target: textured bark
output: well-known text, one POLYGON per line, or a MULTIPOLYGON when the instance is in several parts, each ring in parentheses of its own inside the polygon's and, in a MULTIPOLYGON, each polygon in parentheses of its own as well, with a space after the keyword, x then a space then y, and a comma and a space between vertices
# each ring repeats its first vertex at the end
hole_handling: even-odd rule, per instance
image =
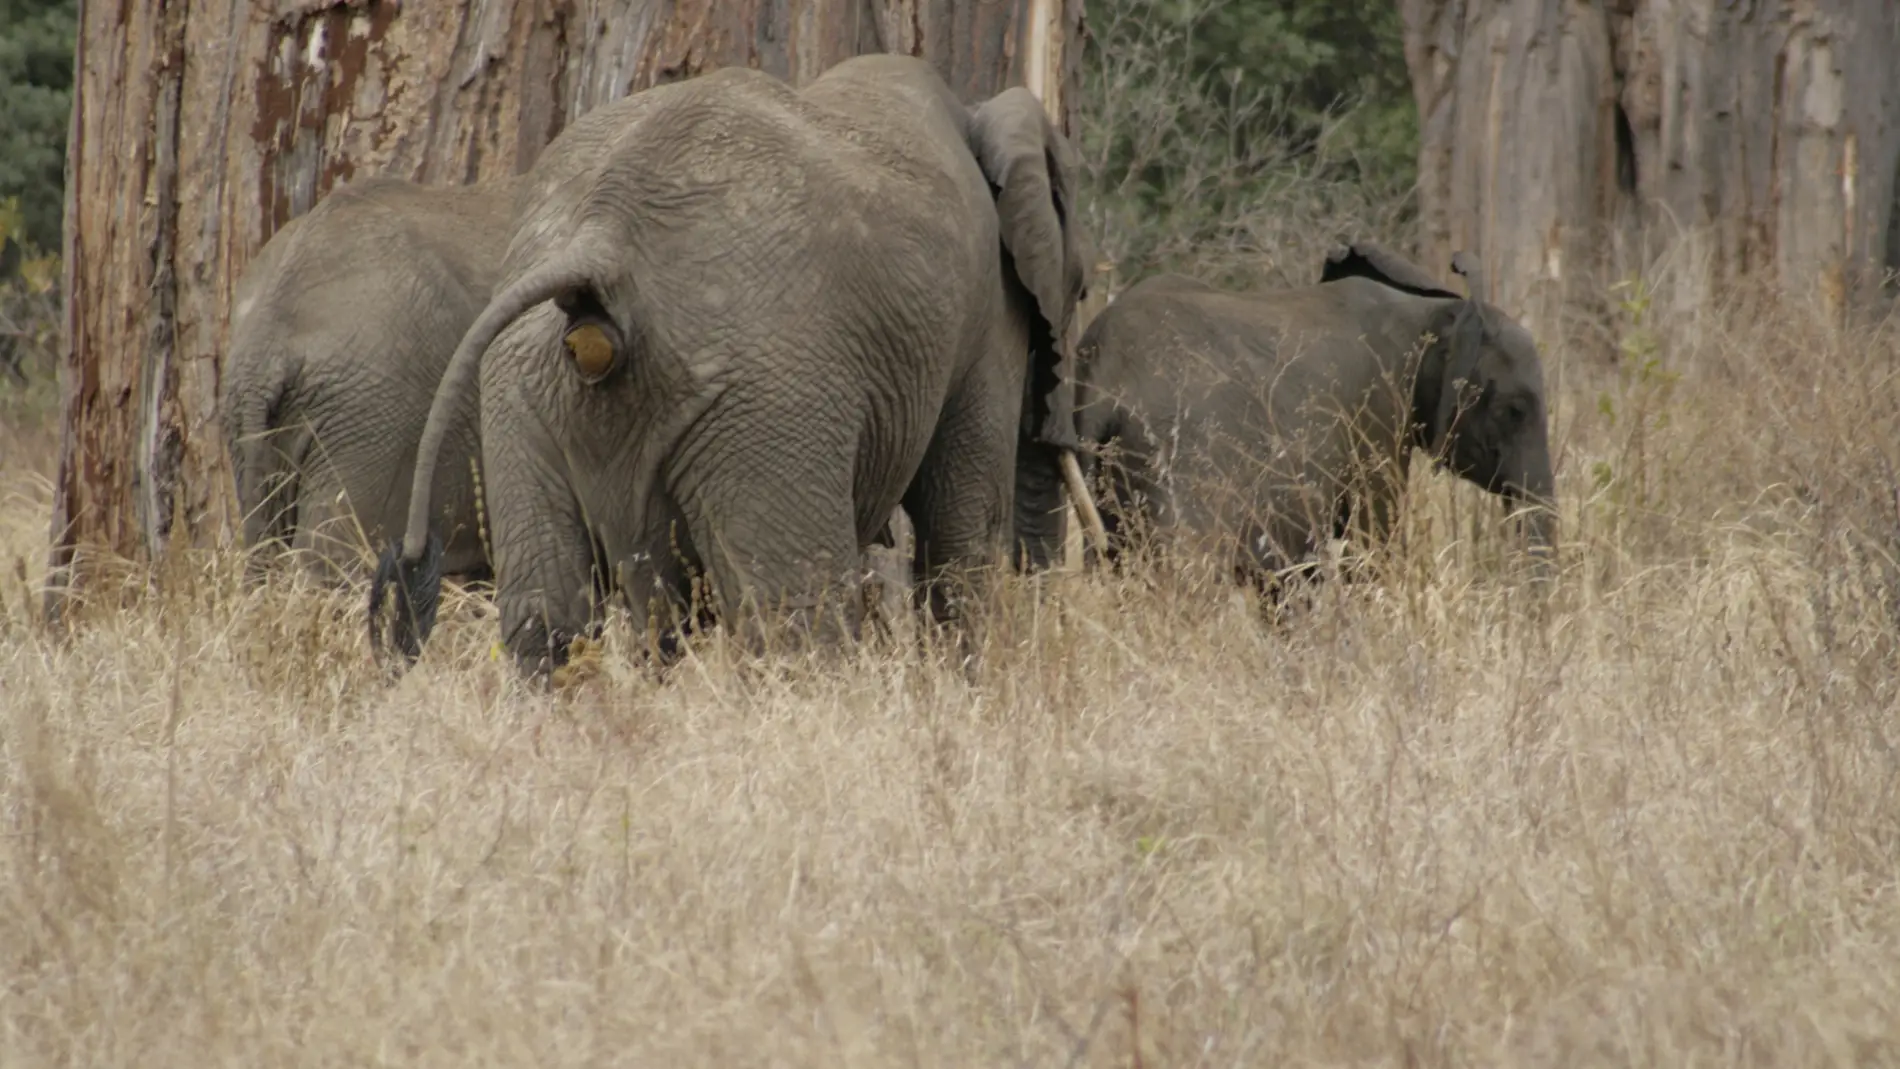
POLYGON ((133 559, 156 559, 175 536, 195 545, 228 541, 234 529, 228 465, 217 429, 217 379, 234 282, 263 241, 343 179, 378 173, 449 184, 520 171, 572 116, 633 91, 728 65, 749 64, 802 84, 836 62, 862 52, 895 51, 928 57, 967 100, 988 96, 1031 75, 1057 86, 1075 61, 1063 45, 1080 28, 1081 0, 472 0, 429 4, 388 0, 151 0, 139 3, 81 2, 66 230, 67 339, 62 371, 63 429, 53 534, 56 579, 82 546, 133 559))
POLYGON ((1763 275, 1795 290, 1816 286, 1837 309, 1873 294, 1896 253, 1891 240, 1900 144, 1900 5, 1890 0, 1400 0, 1407 25, 1407 61, 1421 115, 1420 180, 1423 259, 1437 266, 1459 247, 1483 253, 1493 299, 1551 331, 1563 310, 1590 310, 1615 275, 1637 270, 1667 242, 1688 238, 1700 254, 1683 260, 1692 297, 1744 275, 1763 275))

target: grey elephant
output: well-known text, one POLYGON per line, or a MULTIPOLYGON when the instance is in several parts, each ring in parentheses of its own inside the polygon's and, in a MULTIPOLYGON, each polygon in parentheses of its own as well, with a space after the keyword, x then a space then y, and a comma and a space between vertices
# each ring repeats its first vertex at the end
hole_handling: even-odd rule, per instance
MULTIPOLYGON (((486 304, 505 253, 517 178, 466 186, 432 186, 374 176, 340 186, 267 240, 239 282, 221 381, 221 408, 253 574, 284 549, 311 550, 313 563, 353 574, 363 545, 378 546, 400 531, 408 509, 415 454, 437 385, 457 342, 486 304)), ((443 569, 476 577, 488 571, 477 518, 477 409, 471 398, 444 413, 430 498, 432 520, 444 539, 443 569)))
POLYGON ((623 595, 646 626, 673 634, 667 615, 699 602, 756 647, 771 622, 828 645, 858 633, 863 555, 900 503, 914 530, 913 573, 936 620, 952 617, 951 584, 1001 562, 1009 537, 1017 446, 1072 425, 1057 385, 1064 335, 1082 290, 1083 254, 1072 223, 1074 152, 1027 90, 1008 90, 970 109, 922 59, 873 54, 840 62, 799 90, 760 72, 729 67, 606 104, 574 121, 538 158, 494 297, 461 341, 435 399, 417 461, 407 530, 387 552, 370 596, 371 641, 380 648, 384 602, 395 602, 389 641, 412 657, 434 622, 437 590, 431 490, 452 416, 480 396, 483 464, 504 643, 530 674, 561 664, 571 639, 592 629, 600 593, 623 595))
MULTIPOLYGON (((1371 243, 1336 248, 1314 286, 1238 293, 1174 274, 1152 276, 1131 287, 1089 324, 1076 351, 1073 409, 1078 444, 1101 477, 1108 558, 1117 560, 1137 542, 1137 529, 1232 563, 1236 577, 1272 590, 1288 572, 1309 568, 1327 540, 1357 534, 1374 543, 1386 537, 1413 448, 1514 505, 1529 505, 1531 543, 1546 563, 1556 540, 1542 360, 1530 334, 1493 305, 1446 290, 1416 265, 1371 243)), ((1027 568, 1047 567, 1061 547, 1056 477, 1048 466, 1019 488, 1017 536, 1027 568)), ((1454 265, 1478 294, 1475 265, 1460 254, 1454 265)))

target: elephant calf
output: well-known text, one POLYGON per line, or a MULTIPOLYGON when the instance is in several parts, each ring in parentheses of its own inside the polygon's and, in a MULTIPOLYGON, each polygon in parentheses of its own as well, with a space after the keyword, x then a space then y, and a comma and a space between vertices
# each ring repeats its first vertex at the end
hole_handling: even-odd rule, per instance
MULTIPOLYGON (((408 507, 415 453, 438 382, 458 341, 486 303, 504 255, 517 182, 513 178, 467 187, 424 186, 383 176, 342 185, 270 238, 238 283, 220 398, 247 546, 256 564, 285 547, 311 551, 318 563, 354 572, 361 544, 374 545, 399 531, 408 507)), ((471 464, 477 454, 478 409, 472 398, 450 411, 431 499, 445 541, 444 570, 478 575, 488 568, 477 525, 477 494, 471 464)))
MULTIPOLYGON (((1097 454, 1109 490, 1102 508, 1112 558, 1127 550, 1134 520, 1232 560, 1238 577, 1271 587, 1275 576, 1309 562, 1326 541, 1355 528, 1375 540, 1385 537, 1414 446, 1431 453, 1456 473, 1513 503, 1551 504, 1553 488, 1541 360, 1530 334, 1496 307, 1475 298, 1480 286, 1462 257, 1454 261, 1475 295, 1469 300, 1440 287, 1420 268, 1373 245, 1358 244, 1331 253, 1319 284, 1276 291, 1228 292, 1177 274, 1151 277, 1133 286, 1091 322, 1077 350, 1074 413, 1080 449, 1097 454)), ((1061 547, 1056 472, 1043 469, 1018 484, 1017 539, 1027 567, 1047 567, 1061 547)), ((1548 550, 1554 534, 1554 514, 1540 508, 1530 530, 1534 543, 1548 550)))

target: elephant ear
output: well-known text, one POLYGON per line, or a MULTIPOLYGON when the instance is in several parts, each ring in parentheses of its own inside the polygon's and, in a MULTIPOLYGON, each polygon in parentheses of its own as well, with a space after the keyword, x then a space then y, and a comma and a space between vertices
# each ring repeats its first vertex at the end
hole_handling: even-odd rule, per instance
POLYGON ((1049 120, 1040 101, 1024 87, 1005 91, 975 108, 969 130, 969 144, 995 198, 1001 238, 1016 277, 1035 304, 1040 322, 1029 378, 1031 397, 1023 415, 1027 435, 1042 442, 1072 448, 1075 442, 1067 334, 1085 287, 1084 267, 1086 251, 1074 214, 1077 167, 1073 148, 1049 120))
MULTIPOLYGON (((1466 279, 1469 292, 1456 314, 1449 332, 1447 354, 1440 380, 1439 396, 1429 431, 1429 440, 1434 451, 1442 448, 1455 416, 1462 383, 1469 381, 1476 371, 1484 343, 1486 323, 1481 295, 1483 284, 1482 275, 1475 258, 1462 250, 1453 255, 1452 269, 1466 279)), ((1447 292, 1444 296, 1457 297, 1447 292)))
POLYGON ((1437 282, 1422 267, 1382 246, 1369 242, 1344 242, 1329 251, 1324 262, 1320 279, 1321 284, 1349 277, 1364 277, 1414 295, 1437 298, 1457 298, 1457 294, 1437 282))

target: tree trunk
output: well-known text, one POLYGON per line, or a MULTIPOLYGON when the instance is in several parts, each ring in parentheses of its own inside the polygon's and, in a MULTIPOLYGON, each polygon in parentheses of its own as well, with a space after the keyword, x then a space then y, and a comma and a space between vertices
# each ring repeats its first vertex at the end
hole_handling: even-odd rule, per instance
POLYGON ((434 183, 460 183, 523 170, 569 119, 611 98, 727 65, 746 64, 801 84, 854 53, 893 51, 926 57, 971 102, 1032 78, 1054 107, 1073 63, 1081 0, 485 0, 473 3, 399 3, 394 0, 165 0, 128 4, 82 1, 69 167, 65 257, 68 328, 62 368, 63 428, 53 527, 53 609, 81 548, 135 560, 155 560, 173 539, 196 545, 228 542, 234 532, 231 481, 214 403, 233 284, 264 240, 343 179, 381 173, 434 183))
POLYGON ((1763 275, 1793 290, 1816 286, 1837 311, 1874 293, 1897 251, 1891 245, 1900 135, 1900 5, 1891 0, 1402 0, 1408 65, 1421 117, 1420 173, 1421 257, 1437 269, 1460 247, 1482 253, 1493 300, 1531 320, 1540 333, 1565 330, 1564 313, 1591 312, 1615 277, 1640 270, 1669 244, 1687 238, 1698 253, 1679 262, 1694 297, 1744 275, 1763 275))

